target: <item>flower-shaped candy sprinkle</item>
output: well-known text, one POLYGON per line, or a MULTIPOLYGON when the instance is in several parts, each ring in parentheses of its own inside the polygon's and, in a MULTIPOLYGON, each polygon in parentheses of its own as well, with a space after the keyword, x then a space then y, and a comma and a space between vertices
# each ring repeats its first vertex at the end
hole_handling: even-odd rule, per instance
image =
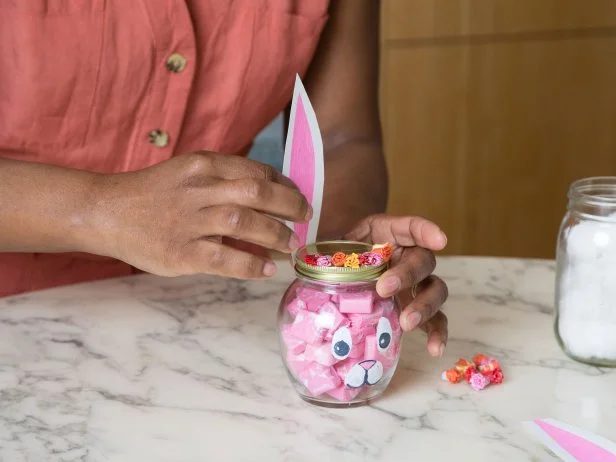
POLYGON ((471 383, 471 379, 473 375, 477 374, 478 372, 474 366, 471 366, 466 369, 464 373, 464 376, 467 383, 471 383))
POLYGON ((456 362, 455 367, 460 373, 464 374, 468 368, 473 367, 473 364, 465 359, 461 358, 456 362))
POLYGON ((457 361, 452 369, 447 370, 442 373, 442 379, 452 383, 458 383, 463 378, 474 389, 478 391, 483 389, 490 385, 497 385, 502 383, 503 379, 503 373, 499 361, 494 358, 482 354, 478 354, 473 357, 472 363, 462 357, 457 361))
POLYGON ((474 390, 478 391, 482 390, 490 384, 490 379, 489 379, 480 373, 473 373, 470 378, 469 382, 471 386, 474 390))
POLYGON ((353 253, 346 257, 344 264, 345 267, 352 268, 359 268, 359 257, 357 254, 353 253))
POLYGON ((442 372, 442 379, 447 381, 450 383, 454 384, 459 383, 462 379, 462 374, 459 372, 454 368, 442 372))
POLYGON ((305 263, 312 266, 316 266, 317 264, 317 256, 312 254, 309 254, 304 257, 304 259, 305 263))
POLYGON ((393 252, 393 248, 392 248, 391 244, 387 243, 385 244, 377 244, 373 246, 372 251, 373 252, 381 255, 386 262, 389 261, 393 252))
POLYGON ((372 252, 367 252, 360 255, 359 260, 361 266, 377 266, 381 265, 384 261, 382 255, 372 252))
POLYGON ((484 376, 489 380, 491 384, 497 385, 502 383, 504 377, 502 371, 499 369, 495 369, 495 370, 484 376))
POLYGON ((500 369, 500 365, 498 361, 496 359, 490 358, 489 358, 480 365, 478 367, 479 371, 484 374, 487 374, 498 369, 500 369))
POLYGON ((332 259, 333 258, 328 255, 322 255, 317 258, 316 263, 317 266, 326 267, 331 267, 332 265, 332 259))
POLYGON ((345 265, 346 256, 344 253, 340 252, 336 252, 332 257, 332 264, 337 267, 341 267, 345 265))

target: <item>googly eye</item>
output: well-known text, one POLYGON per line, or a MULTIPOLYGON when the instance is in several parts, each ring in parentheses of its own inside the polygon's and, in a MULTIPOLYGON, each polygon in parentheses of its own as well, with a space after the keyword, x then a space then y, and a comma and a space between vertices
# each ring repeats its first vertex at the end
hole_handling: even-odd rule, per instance
POLYGON ((377 339, 377 347, 380 353, 384 353, 388 350, 391 344, 392 340, 392 328, 389 320, 385 317, 381 317, 378 322, 377 327, 376 335, 377 339))
POLYGON ((340 327, 334 334, 332 338, 332 354, 335 358, 339 360, 343 360, 347 358, 351 351, 352 346, 352 342, 350 330, 346 327, 340 327))

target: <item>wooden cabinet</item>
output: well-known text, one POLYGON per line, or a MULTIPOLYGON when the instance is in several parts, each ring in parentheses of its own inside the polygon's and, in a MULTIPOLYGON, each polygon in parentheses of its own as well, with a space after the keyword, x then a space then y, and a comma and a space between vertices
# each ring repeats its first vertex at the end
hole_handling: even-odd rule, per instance
POLYGON ((596 175, 616 175, 616 1, 542 0, 383 0, 382 5, 382 57, 381 106, 387 157, 390 174, 390 213, 423 215, 439 223, 449 235, 449 254, 553 257, 558 226, 566 205, 566 194, 569 183, 577 178, 596 175))

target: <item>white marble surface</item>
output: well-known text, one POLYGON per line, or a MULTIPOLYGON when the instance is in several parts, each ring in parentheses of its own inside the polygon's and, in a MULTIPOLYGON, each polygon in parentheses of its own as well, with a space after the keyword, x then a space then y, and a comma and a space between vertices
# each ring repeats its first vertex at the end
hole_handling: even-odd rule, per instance
POLYGON ((284 267, 273 282, 241 282, 208 278, 165 279, 143 276, 56 289, 0 301, 0 460, 4 462, 37 461, 133 462, 244 461, 410 461, 516 461, 557 460, 523 433, 522 420, 549 416, 592 430, 616 441, 616 371, 585 366, 569 360, 559 349, 552 332, 553 266, 551 262, 510 260, 441 258, 437 272, 449 282, 451 295, 446 309, 450 317, 450 342, 442 360, 430 359, 424 349, 424 337, 420 332, 406 336, 400 365, 386 395, 369 407, 341 410, 317 408, 300 401, 289 384, 278 354, 275 321, 276 306, 292 274, 284 267), (440 372, 461 356, 471 356, 480 351, 500 358, 507 378, 504 384, 477 393, 465 384, 450 385, 440 380, 440 372))

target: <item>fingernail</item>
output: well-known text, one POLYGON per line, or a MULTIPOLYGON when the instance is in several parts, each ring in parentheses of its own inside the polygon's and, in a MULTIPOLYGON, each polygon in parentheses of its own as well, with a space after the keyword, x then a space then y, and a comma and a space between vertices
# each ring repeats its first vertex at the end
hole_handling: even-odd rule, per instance
POLYGON ((384 293, 383 295, 388 296, 398 291, 401 285, 400 279, 392 276, 393 277, 388 277, 382 281, 381 286, 384 293))
POLYGON ((277 269, 276 264, 272 262, 268 262, 264 265, 263 270, 263 274, 268 277, 272 276, 276 273, 277 269))
POLYGON ((444 344, 446 343, 441 343, 439 347, 438 354, 439 357, 442 357, 444 353, 446 345, 444 344))
POLYGON ((419 325, 421 321, 421 314, 417 312, 413 312, 409 314, 408 314, 405 319, 405 330, 409 331, 413 329, 419 325))
POLYGON ((294 233, 292 233, 288 245, 289 249, 294 250, 298 249, 299 247, 299 240, 298 236, 294 233))
POLYGON ((305 218, 305 220, 308 221, 312 218, 313 214, 313 210, 312 206, 308 205, 308 209, 305 218))
POLYGON ((445 233, 441 231, 440 238, 442 248, 443 246, 444 248, 447 244, 447 237, 445 233))

